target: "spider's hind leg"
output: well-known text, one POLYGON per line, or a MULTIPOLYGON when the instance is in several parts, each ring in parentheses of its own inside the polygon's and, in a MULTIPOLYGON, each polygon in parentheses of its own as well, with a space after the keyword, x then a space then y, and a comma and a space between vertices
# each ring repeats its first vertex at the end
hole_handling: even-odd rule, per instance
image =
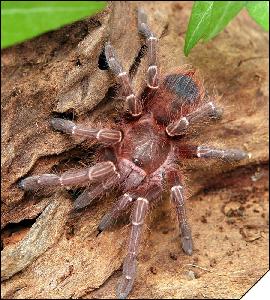
POLYGON ((122 65, 118 59, 115 50, 110 43, 106 43, 105 48, 105 56, 108 63, 109 67, 112 72, 116 77, 122 88, 124 96, 125 96, 128 109, 131 115, 135 117, 141 115, 142 111, 142 105, 140 100, 136 96, 133 91, 129 76, 127 72, 123 69, 122 65))
POLYGON ((181 135, 185 134, 187 129, 191 126, 204 120, 205 119, 217 119, 221 117, 222 113, 222 112, 221 108, 217 107, 216 106, 214 102, 210 101, 192 112, 189 114, 182 116, 177 120, 172 122, 166 127, 166 131, 168 135, 172 137, 181 135))
POLYGON ((158 43, 158 39, 154 33, 152 32, 147 23, 147 16, 145 12, 142 8, 138 8, 138 30, 146 40, 146 42, 148 50, 148 62, 149 66, 147 72, 147 84, 149 88, 153 89, 157 89, 159 86, 159 79, 158 60, 157 53, 158 43))
POLYGON ((250 154, 242 150, 238 149, 222 149, 204 145, 190 145, 186 144, 178 146, 177 149, 177 156, 180 158, 195 158, 214 159, 218 159, 231 162, 238 161, 245 159, 251 156, 250 155, 250 154))

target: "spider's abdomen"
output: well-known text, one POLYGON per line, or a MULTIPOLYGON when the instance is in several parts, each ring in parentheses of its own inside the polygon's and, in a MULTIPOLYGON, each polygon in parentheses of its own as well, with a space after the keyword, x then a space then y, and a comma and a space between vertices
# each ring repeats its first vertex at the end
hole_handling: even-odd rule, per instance
POLYGON ((170 74, 172 75, 167 75, 164 80, 163 84, 165 88, 173 93, 178 97, 174 99, 175 104, 180 104, 183 102, 193 103, 197 99, 199 95, 199 91, 198 87, 190 75, 186 74, 170 74))
POLYGON ((155 171, 166 159, 169 151, 170 145, 166 141, 166 136, 164 132, 160 132, 156 126, 153 119, 149 115, 149 118, 145 118, 138 121, 129 127, 124 133, 124 137, 119 151, 120 156, 125 158, 131 161, 142 169, 149 174, 155 171))
POLYGON ((204 96, 204 89, 201 80, 198 75, 198 72, 193 69, 189 66, 185 65, 185 66, 173 70, 161 79, 161 83, 159 88, 150 100, 148 106, 153 113, 155 119, 158 123, 166 126, 172 121, 193 111, 200 103, 204 96))

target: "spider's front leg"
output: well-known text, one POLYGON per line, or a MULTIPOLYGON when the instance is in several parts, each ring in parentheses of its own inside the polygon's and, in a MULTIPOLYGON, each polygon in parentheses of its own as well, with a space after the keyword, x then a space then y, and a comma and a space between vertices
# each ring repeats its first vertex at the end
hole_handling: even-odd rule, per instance
POLYGON ((184 189, 179 171, 176 168, 172 167, 168 169, 167 168, 166 173, 167 181, 171 191, 171 197, 176 206, 177 215, 179 223, 181 238, 182 248, 186 254, 191 255, 193 250, 193 246, 192 239, 191 230, 187 220, 185 205, 185 202, 184 189))
POLYGON ((146 42, 148 50, 148 61, 147 80, 147 84, 149 88, 153 89, 157 89, 159 86, 159 81, 158 60, 157 55, 158 39, 153 32, 152 32, 147 23, 147 16, 145 12, 142 8, 138 8, 138 29, 139 31, 143 36, 146 40, 146 42))
POLYGON ((123 90, 123 93, 126 98, 127 106, 129 111, 131 115, 135 117, 141 115, 142 111, 142 106, 141 101, 137 98, 132 89, 132 88, 129 76, 127 72, 123 70, 123 68, 120 62, 117 58, 116 53, 113 47, 108 43, 106 43, 105 48, 105 56, 108 63, 109 67, 112 72, 117 78, 123 90))
POLYGON ((68 171, 64 173, 60 176, 53 174, 45 174, 28 177, 20 181, 20 187, 26 191, 55 186, 83 185, 94 182, 100 182, 104 181, 110 177, 114 175, 115 176, 119 176, 115 166, 111 161, 104 162, 98 163, 92 167, 73 171, 68 171))
POLYGON ((130 193, 134 196, 141 195, 135 201, 131 217, 131 233, 129 242, 128 247, 128 253, 124 261, 123 266, 123 274, 121 278, 117 287, 117 294, 118 298, 123 299, 127 297, 131 290, 133 286, 136 274, 137 258, 139 248, 139 244, 145 218, 147 212, 149 207, 149 201, 150 201, 156 198, 161 194, 162 190, 162 185, 160 181, 154 179, 153 181, 149 180, 148 184, 145 184, 135 191, 135 193, 130 193))
POLYGON ((75 124, 74 122, 67 120, 59 118, 53 118, 51 121, 51 125, 52 125, 54 129, 58 130, 65 133, 80 137, 84 137, 95 140, 107 145, 113 145, 119 143, 122 139, 122 135, 121 131, 112 129, 97 129, 75 124))

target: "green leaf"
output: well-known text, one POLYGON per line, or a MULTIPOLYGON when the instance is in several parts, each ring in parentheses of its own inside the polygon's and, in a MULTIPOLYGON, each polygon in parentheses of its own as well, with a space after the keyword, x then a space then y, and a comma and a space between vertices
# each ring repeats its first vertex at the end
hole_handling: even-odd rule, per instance
POLYGON ((191 16, 189 21, 188 28, 186 33, 184 49, 184 54, 187 56, 192 48, 193 48, 202 37, 205 32, 205 30, 208 26, 210 21, 213 6, 215 1, 195 1, 195 2, 192 8, 191 16))
POLYGON ((203 38, 205 41, 209 41, 211 39, 215 36, 226 27, 229 22, 235 17, 246 4, 246 1, 214 1, 214 4, 212 8, 212 12, 209 24, 207 29, 205 30, 203 38))
POLYGON ((191 15, 186 35, 185 41, 184 52, 186 56, 187 56, 192 48, 197 44, 200 39, 207 41, 215 36, 226 27, 227 24, 239 13, 241 9, 245 7, 247 1, 195 1, 193 6, 191 15))
POLYGON ((248 11, 250 16, 260 25, 262 26, 264 30, 269 31, 269 1, 248 1, 246 7, 248 11))
POLYGON ((7 47, 34 37, 48 31, 56 29, 66 24, 68 24, 80 19, 94 14, 106 6, 106 1, 1 1, 1 48, 7 47))

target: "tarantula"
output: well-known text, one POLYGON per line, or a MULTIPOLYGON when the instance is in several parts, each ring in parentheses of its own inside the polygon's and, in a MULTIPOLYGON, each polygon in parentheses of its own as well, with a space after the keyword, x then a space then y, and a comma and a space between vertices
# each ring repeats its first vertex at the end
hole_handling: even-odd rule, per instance
POLYGON ((193 249, 191 230, 187 220, 185 208, 185 197, 183 177, 177 162, 188 158, 221 159, 229 161, 237 161, 247 157, 246 152, 236 149, 219 149, 208 146, 189 144, 186 137, 189 129, 203 121, 220 118, 221 111, 206 93, 198 72, 190 66, 186 65, 173 69, 167 74, 161 76, 158 65, 157 50, 158 39, 147 24, 147 16, 143 9, 138 9, 138 31, 144 37, 148 50, 147 86, 144 90, 142 99, 134 94, 128 73, 123 68, 112 45, 108 42, 105 46, 105 56, 110 70, 116 78, 121 88, 126 101, 129 118, 122 121, 123 127, 117 126, 113 129, 97 128, 89 128, 82 125, 77 125, 71 121, 53 117, 51 123, 54 129, 75 136, 85 137, 99 142, 105 145, 102 150, 104 162, 99 161, 93 166, 79 170, 66 172, 59 176, 52 174, 46 174, 24 178, 19 185, 25 190, 33 190, 46 187, 57 186, 84 185, 92 184, 74 201, 74 208, 79 209, 85 207, 94 199, 103 195, 106 190, 116 187, 122 191, 122 195, 107 214, 101 220, 98 229, 102 231, 109 227, 119 215, 132 206, 131 221, 131 232, 127 255, 124 260, 123 267, 123 274, 117 287, 117 297, 126 298, 132 289, 135 278, 139 243, 143 225, 150 203, 159 198, 166 186, 170 189, 171 196, 176 208, 181 236, 182 251, 191 256, 193 249))

